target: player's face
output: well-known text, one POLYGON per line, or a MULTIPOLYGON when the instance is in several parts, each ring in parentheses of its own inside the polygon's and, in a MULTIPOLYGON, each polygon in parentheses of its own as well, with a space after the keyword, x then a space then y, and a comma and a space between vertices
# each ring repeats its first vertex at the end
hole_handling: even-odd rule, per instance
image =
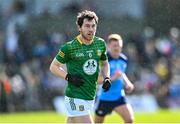
POLYGON ((109 51, 113 58, 114 57, 119 57, 119 54, 122 50, 122 46, 121 42, 120 42, 116 40, 111 40, 111 41, 108 45, 109 51))
POLYGON ((88 41, 91 41, 95 35, 97 27, 96 23, 94 19, 90 20, 89 20, 85 18, 81 27, 79 27, 79 30, 83 38, 88 41))

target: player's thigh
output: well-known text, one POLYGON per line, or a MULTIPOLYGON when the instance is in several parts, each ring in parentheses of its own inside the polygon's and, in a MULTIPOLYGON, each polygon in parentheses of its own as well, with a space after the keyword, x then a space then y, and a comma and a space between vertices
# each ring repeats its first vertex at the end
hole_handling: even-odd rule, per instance
POLYGON ((92 119, 91 115, 84 115, 84 116, 70 117, 69 116, 67 120, 71 120, 72 121, 67 122, 69 121, 66 122, 69 123, 93 123, 93 119, 92 119))
POLYGON ((133 122, 134 118, 134 115, 133 110, 130 104, 126 104, 119 106, 114 109, 116 113, 117 112, 124 120, 132 120, 133 122))

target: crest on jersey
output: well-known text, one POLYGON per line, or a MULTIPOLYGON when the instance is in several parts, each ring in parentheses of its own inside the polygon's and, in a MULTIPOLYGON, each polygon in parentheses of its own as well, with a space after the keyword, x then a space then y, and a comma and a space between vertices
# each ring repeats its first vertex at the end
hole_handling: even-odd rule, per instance
POLYGON ((88 75, 92 75, 96 72, 97 68, 97 61, 94 59, 90 59, 86 61, 83 66, 83 71, 88 75))
POLYGON ((79 107, 79 111, 84 111, 84 105, 80 105, 79 107))

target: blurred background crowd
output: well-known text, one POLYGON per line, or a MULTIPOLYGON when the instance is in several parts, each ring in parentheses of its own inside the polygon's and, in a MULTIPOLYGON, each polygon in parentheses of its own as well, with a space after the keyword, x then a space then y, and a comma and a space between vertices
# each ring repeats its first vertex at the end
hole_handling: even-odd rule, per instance
POLYGON ((58 51, 59 47, 66 42, 70 40, 78 34, 75 22, 77 13, 82 10, 86 9, 95 11, 99 17, 99 23, 96 35, 106 39, 109 33, 119 33, 124 40, 124 47, 123 52, 128 56, 128 65, 127 74, 132 82, 135 84, 135 91, 131 95, 137 95, 148 94, 153 95, 157 102, 159 107, 166 108, 180 108, 180 30, 179 32, 180 24, 180 1, 176 0, 96 0, 25 0, 0 0, 0 112, 28 111, 47 110, 54 110, 53 99, 57 96, 63 96, 64 89, 66 82, 62 79, 53 76, 49 71, 49 67, 50 63, 58 51))

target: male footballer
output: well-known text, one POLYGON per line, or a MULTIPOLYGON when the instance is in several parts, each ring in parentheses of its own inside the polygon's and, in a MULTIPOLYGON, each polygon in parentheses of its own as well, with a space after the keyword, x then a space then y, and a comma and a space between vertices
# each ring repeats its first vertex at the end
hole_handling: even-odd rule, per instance
POLYGON ((55 57, 50 66, 50 70, 53 74, 66 80, 67 80, 68 84, 65 91, 65 105, 67 109, 67 123, 93 123, 93 120, 90 114, 90 110, 93 108, 94 100, 96 92, 96 87, 99 70, 99 65, 101 61, 102 66, 102 70, 104 79, 104 82, 102 87, 105 92, 108 91, 111 85, 109 64, 107 60, 106 49, 105 41, 101 38, 95 36, 98 22, 98 17, 94 12, 86 10, 78 13, 76 23, 79 31, 79 35, 72 40, 64 44, 60 49, 58 53, 55 57), (66 72, 63 68, 63 64, 66 64, 67 70, 66 72))

